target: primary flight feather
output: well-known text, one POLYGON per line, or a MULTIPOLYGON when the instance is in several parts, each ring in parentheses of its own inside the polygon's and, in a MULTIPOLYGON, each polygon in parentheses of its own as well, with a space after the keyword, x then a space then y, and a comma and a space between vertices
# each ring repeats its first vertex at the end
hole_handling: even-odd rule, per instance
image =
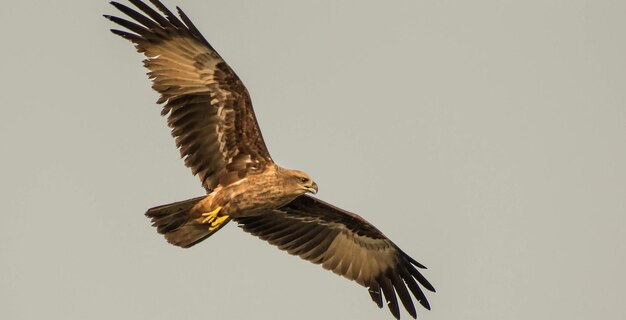
POLYGON ((199 178, 208 195, 149 209, 146 213, 159 233, 163 234, 169 243, 182 247, 190 247, 207 238, 233 219, 246 231, 289 253, 318 264, 367 288, 374 302, 382 308, 384 297, 393 316, 400 319, 398 297, 409 314, 416 319, 413 297, 426 309, 431 308, 421 288, 435 292, 433 287, 417 269, 425 267, 406 254, 381 232, 361 217, 326 203, 307 194, 318 192, 318 186, 309 175, 301 171, 283 168, 274 163, 263 140, 247 89, 235 73, 202 35, 183 11, 178 8, 178 17, 157 0, 150 0, 154 8, 140 0, 129 0, 135 8, 115 2, 110 3, 131 19, 105 15, 109 19, 126 30, 110 30, 133 43, 139 52, 145 55, 144 65, 153 84, 152 88, 161 94, 158 104, 164 104, 161 114, 167 117, 167 121, 185 164, 199 178))

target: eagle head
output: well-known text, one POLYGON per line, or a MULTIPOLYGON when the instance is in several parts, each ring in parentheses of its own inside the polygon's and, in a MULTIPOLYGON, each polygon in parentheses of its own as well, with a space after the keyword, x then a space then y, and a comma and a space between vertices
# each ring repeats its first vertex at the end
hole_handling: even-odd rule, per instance
POLYGON ((294 193, 300 195, 300 194, 309 193, 316 194, 318 190, 318 186, 307 173, 301 171, 295 170, 286 170, 286 180, 288 188, 294 193))

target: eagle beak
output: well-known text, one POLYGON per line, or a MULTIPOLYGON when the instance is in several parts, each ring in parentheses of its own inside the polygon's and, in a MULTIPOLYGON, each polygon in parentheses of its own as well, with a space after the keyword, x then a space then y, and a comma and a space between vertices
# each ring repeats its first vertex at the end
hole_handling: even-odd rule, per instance
POLYGON ((308 186, 306 189, 308 193, 309 192, 313 194, 316 194, 318 191, 318 186, 314 181, 309 188, 308 186))

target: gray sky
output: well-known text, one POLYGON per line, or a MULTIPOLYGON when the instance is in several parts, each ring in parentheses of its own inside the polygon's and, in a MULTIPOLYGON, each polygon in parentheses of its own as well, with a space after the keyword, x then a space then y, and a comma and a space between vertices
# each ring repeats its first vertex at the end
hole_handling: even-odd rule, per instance
MULTIPOLYGON (((626 1, 318 1, 305 4, 288 1, 167 1, 168 6, 180 5, 244 81, 250 91, 263 133, 274 159, 281 165, 308 171, 320 185, 318 197, 364 216, 428 269, 425 274, 439 292, 428 295, 434 310, 417 310, 421 319, 625 319, 626 253, 626 1)), ((207 241, 187 250, 168 245, 150 226, 143 213, 149 207, 202 195, 203 189, 181 162, 137 54, 129 43, 107 32, 113 25, 100 15, 117 12, 104 1, 7 1, 0 12, 2 112, 0 184, 3 206, 0 228, 0 319, 392 319, 387 310, 379 310, 361 287, 270 246, 231 225, 207 241)))

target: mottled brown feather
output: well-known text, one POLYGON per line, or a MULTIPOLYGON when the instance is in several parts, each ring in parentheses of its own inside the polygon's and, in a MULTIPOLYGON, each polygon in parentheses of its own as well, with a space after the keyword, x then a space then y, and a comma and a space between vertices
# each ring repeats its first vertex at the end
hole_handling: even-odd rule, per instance
POLYGON ((357 215, 338 208, 310 196, 304 194, 283 207, 261 215, 245 217, 235 219, 244 230, 290 253, 317 264, 321 264, 325 268, 367 287, 373 301, 381 308, 383 295, 391 312, 397 319, 399 315, 398 298, 412 317, 417 317, 411 294, 424 308, 431 308, 418 284, 431 291, 435 290, 416 268, 424 267, 401 250, 381 232, 364 219, 357 215))
POLYGON ((134 43, 138 51, 146 56, 144 64, 153 83, 153 89, 162 94, 157 103, 165 103, 161 114, 166 115, 181 156, 194 175, 198 175, 205 189, 210 192, 219 184, 228 184, 245 177, 249 174, 262 171, 272 161, 259 129, 248 91, 235 73, 205 39, 182 10, 178 9, 182 21, 157 0, 149 0, 159 11, 139 0, 129 0, 139 11, 115 2, 111 3, 133 21, 111 16, 105 17, 130 31, 111 30, 134 43))

